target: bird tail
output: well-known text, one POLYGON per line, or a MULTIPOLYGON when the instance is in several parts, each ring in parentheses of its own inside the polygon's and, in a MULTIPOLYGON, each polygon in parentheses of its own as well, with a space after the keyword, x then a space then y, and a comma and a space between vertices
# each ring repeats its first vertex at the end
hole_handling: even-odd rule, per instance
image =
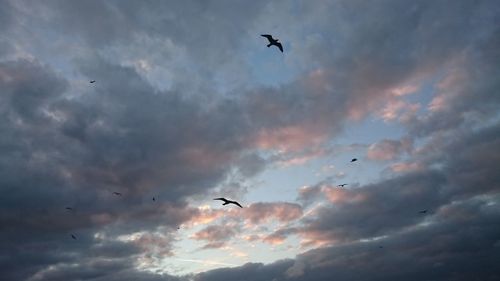
POLYGON ((269 47, 273 45, 271 43, 266 46, 269 47))

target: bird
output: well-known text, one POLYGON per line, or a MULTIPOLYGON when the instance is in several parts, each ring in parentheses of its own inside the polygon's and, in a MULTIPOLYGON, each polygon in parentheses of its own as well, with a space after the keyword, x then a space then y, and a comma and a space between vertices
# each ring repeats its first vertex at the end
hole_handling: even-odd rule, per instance
POLYGON ((426 209, 418 212, 421 214, 423 214, 427 213, 428 210, 426 209))
POLYGON ((226 198, 216 198, 212 200, 219 200, 224 201, 223 205, 232 204, 234 204, 240 207, 241 208, 243 208, 238 202, 225 199, 226 198))
POLYGON ((92 84, 96 82, 95 80, 91 80, 90 83, 92 84))
POLYGON ((349 184, 339 184, 338 187, 343 187, 349 184))
POLYGON ((380 249, 384 248, 382 247, 384 246, 379 246, 380 249))
POLYGON ((73 211, 74 209, 71 207, 66 207, 65 209, 69 211, 73 211))
POLYGON ((75 241, 77 239, 75 235, 73 234, 71 234, 71 236, 75 241))
POLYGON ((279 39, 275 39, 271 36, 273 35, 266 34, 262 34, 261 36, 267 38, 269 42, 270 43, 266 46, 269 47, 273 45, 274 45, 279 48, 279 49, 283 54, 283 47, 281 43, 280 44, 279 39))
POLYGON ((152 197, 152 201, 155 201, 155 197, 152 197))
POLYGON ((350 162, 354 162, 358 160, 357 158, 353 158, 350 162))
POLYGON ((118 196, 122 196, 122 194, 118 192, 113 192, 113 194, 118 196))

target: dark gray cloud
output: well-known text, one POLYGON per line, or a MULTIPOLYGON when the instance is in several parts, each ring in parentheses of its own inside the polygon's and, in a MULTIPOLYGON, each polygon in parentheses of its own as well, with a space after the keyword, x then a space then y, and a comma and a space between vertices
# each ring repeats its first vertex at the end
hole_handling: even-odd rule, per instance
POLYGON ((283 272, 293 264, 293 261, 289 260, 279 261, 269 265, 264 265, 260 263, 249 263, 243 266, 237 268, 229 269, 218 269, 203 273, 199 274, 195 276, 194 280, 199 281, 212 281, 228 278, 235 280, 249 281, 252 280, 260 281, 269 280, 274 280, 278 276, 283 276, 283 272))
MULTIPOLYGON (((437 97, 429 114, 413 116, 404 122, 411 136, 427 143, 411 157, 423 168, 354 189, 336 190, 323 183, 302 194, 309 202, 321 195, 330 201, 302 220, 302 227, 281 229, 269 235, 268 239, 284 239, 293 233, 337 246, 312 250, 294 259, 269 264, 248 264, 240 268, 214 270, 194 276, 195 280, 331 280, 332 276, 339 280, 442 280, 499 279, 491 261, 498 260, 498 192, 500 179, 495 169, 500 161, 494 152, 499 146, 498 108, 499 54, 498 18, 500 6, 494 1, 376 1, 338 1, 302 4, 232 1, 184 1, 180 3, 100 1, 0 1, 0 154, 0 272, 4 280, 180 280, 184 278, 136 271, 135 260, 146 252, 143 243, 161 243, 162 255, 172 255, 172 230, 200 213, 185 202, 190 198, 207 195, 235 169, 245 178, 258 174, 269 162, 292 157, 265 158, 253 150, 281 150, 293 156, 313 153, 346 125, 346 120, 364 117, 393 96, 390 91, 411 81, 444 75, 437 97), (270 29, 283 35, 287 52, 282 66, 295 65, 298 78, 272 88, 243 81, 252 77, 246 50, 260 33, 270 29), (164 230, 165 236, 146 236, 132 244, 118 239, 119 235, 164 230), (155 72, 146 72, 128 61, 154 62, 155 68, 170 74, 167 79, 155 72), (362 243, 357 240, 385 235, 385 239, 362 243), (420 216, 417 211, 429 208, 430 216, 420 216), (73 213, 63 210, 68 204, 77 210, 73 213), (227 86, 232 97, 222 98, 227 86), (112 196, 112 190, 123 193, 122 197, 112 196), (78 236, 76 242, 69 237, 72 232, 78 236), (159 198, 152 207, 151 196, 159 198), (163 82, 172 87, 156 87, 163 82)), ((254 224, 272 216, 286 222, 302 217, 302 206, 290 203, 256 203, 245 213, 254 224)), ((229 231, 210 241, 218 243, 235 235, 229 231)))

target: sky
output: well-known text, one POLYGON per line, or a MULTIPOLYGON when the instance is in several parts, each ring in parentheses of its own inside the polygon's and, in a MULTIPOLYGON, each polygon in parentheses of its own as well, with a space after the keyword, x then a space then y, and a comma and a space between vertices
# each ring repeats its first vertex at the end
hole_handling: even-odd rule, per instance
POLYGON ((88 281, 199 281, 224 280, 251 281, 409 280, 500 280, 500 172, 500 1, 490 0, 426 0, 238 1, 220 0, 194 1, 0 0, 0 280, 33 281, 83 280, 88 281), (283 43, 284 53, 268 45, 262 34, 271 34, 283 43), (241 202, 243 208, 213 200, 221 196, 241 202))

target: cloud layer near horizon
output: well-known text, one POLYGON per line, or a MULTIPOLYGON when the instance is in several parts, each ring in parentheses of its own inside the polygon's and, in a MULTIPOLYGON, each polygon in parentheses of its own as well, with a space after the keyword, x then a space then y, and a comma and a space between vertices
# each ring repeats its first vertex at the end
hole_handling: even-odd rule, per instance
POLYGON ((177 280, 373 280, 497 280, 500 274, 493 261, 500 260, 500 177, 498 173, 500 138, 499 110, 500 106, 500 5, 495 1, 320 1, 316 2, 220 1, 184 1, 177 3, 146 1, 47 1, 41 2, 0 0, 0 154, 0 274, 4 280, 177 280), (274 201, 244 202, 245 209, 213 209, 194 205, 222 192, 241 199, 253 190, 244 183, 277 167, 300 166, 320 157, 334 157, 353 147, 366 153, 362 160, 379 166, 379 179, 338 189, 330 176, 297 190, 297 202, 274 201), (193 230, 191 240, 205 243, 198 250, 230 250, 239 243, 263 243, 272 247, 296 238, 299 255, 267 264, 249 262, 242 266, 181 275, 157 269, 164 257, 176 257, 181 246, 177 228, 193 230), (336 145, 338 137, 364 120, 377 120, 405 132, 396 138, 373 133, 373 143, 336 145), (285 55, 264 47, 259 34, 274 33, 284 42, 285 55), (67 239, 73 232, 78 240, 67 239))

